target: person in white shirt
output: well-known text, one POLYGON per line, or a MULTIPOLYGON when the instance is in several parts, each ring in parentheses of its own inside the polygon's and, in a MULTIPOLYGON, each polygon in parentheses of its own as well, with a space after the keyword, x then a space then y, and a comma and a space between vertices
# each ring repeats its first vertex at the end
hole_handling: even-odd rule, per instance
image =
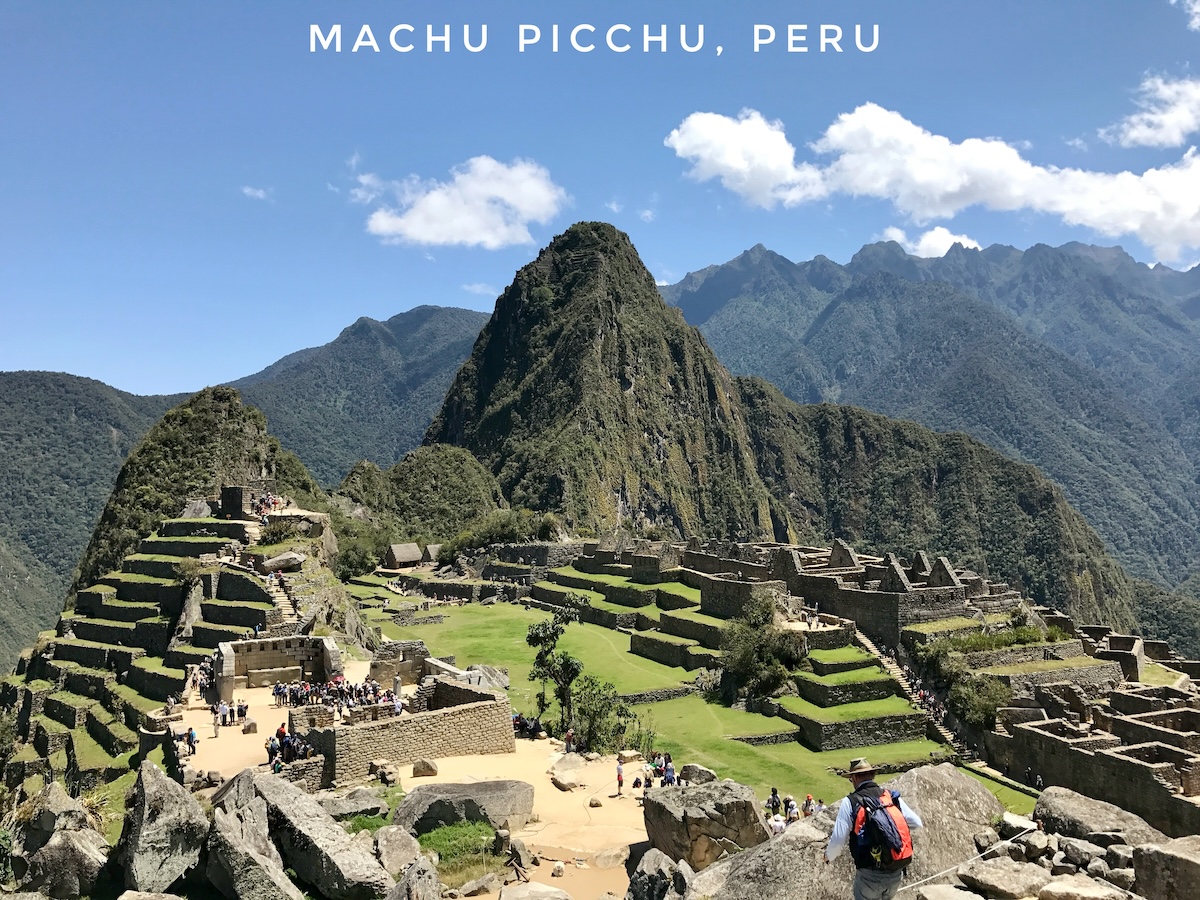
MULTIPOLYGON (((824 855, 827 864, 833 861, 847 848, 857 810, 863 797, 878 797, 882 790, 874 781, 875 770, 864 757, 852 760, 847 775, 854 787, 854 791, 841 801, 835 825, 824 855)), ((856 859, 857 872, 853 888, 853 900, 893 900, 898 893, 903 877, 903 870, 891 871, 861 866, 856 859)), ((897 807, 910 829, 924 827, 921 818, 900 798, 897 807)))

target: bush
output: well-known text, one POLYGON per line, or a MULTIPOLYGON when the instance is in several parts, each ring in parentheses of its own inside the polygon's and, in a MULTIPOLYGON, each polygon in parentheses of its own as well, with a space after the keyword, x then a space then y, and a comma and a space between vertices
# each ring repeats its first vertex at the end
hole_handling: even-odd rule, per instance
POLYGON ((969 675, 958 680, 950 690, 947 700, 948 707, 958 718, 970 727, 980 730, 991 730, 995 725, 997 709, 1009 705, 1012 699, 1012 691, 1000 679, 989 675, 969 675))
POLYGON ((439 553, 439 564, 453 564, 459 554, 468 549, 480 548, 497 543, 508 543, 532 540, 556 540, 562 530, 561 522, 554 513, 539 514, 526 508, 496 510, 473 522, 451 540, 443 544, 439 553))
POLYGON ((589 752, 606 753, 623 748, 627 726, 635 717, 626 703, 621 700, 614 685, 610 682, 602 682, 593 675, 583 675, 572 687, 577 724, 577 734, 589 752))
POLYGON ((418 842, 423 850, 432 850, 436 851, 442 863, 452 862, 466 856, 477 855, 489 850, 496 834, 487 822, 464 822, 440 827, 418 837, 418 842))
POLYGON ((289 541, 297 537, 298 533, 294 522, 286 520, 277 520, 261 528, 259 542, 264 545, 271 546, 289 541))

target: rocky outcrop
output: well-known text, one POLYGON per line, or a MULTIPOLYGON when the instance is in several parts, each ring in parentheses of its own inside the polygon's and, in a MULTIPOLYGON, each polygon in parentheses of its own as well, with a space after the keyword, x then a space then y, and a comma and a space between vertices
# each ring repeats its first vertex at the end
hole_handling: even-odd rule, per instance
POLYGON ((336 820, 342 821, 361 816, 387 816, 389 808, 376 789, 359 787, 345 794, 325 794, 317 795, 317 799, 323 809, 336 820))
POLYGON ((374 838, 376 855, 384 869, 392 876, 398 878, 403 870, 421 854, 420 846, 414 837, 405 829, 398 826, 386 826, 376 831, 374 838))
POLYGON ((1015 900, 1038 895, 1038 891, 1050 881, 1051 875, 1044 867, 1004 857, 1001 858, 978 860, 958 869, 958 876, 967 887, 999 900, 1015 900))
POLYGON ((1200 896, 1200 836, 1186 837, 1138 847, 1134 850, 1134 869, 1136 873, 1136 886, 1139 894, 1155 900, 1192 900, 1200 896))
POLYGON ((534 789, 530 783, 512 780, 499 780, 466 784, 456 783, 418 786, 408 793, 393 814, 392 822, 416 835, 427 833, 435 828, 450 824, 478 821, 488 822, 494 829, 518 830, 524 827, 532 813, 534 789))
POLYGON ((270 833, 286 865, 294 871, 300 880, 312 885, 330 900, 365 900, 386 896, 393 886, 393 880, 373 855, 372 846, 355 843, 340 825, 322 809, 319 803, 295 785, 271 775, 259 775, 254 782, 256 793, 266 801, 270 833))
POLYGON ((631 877, 625 900, 678 900, 685 896, 689 882, 694 874, 691 868, 683 860, 677 866, 666 854, 652 847, 644 853, 631 877))
POLYGON ((267 803, 257 795, 240 808, 229 812, 216 807, 207 847, 206 876, 212 885, 230 900, 273 900, 280 897, 289 900, 304 900, 304 896, 292 883, 283 870, 282 858, 269 837, 267 803))
POLYGON ((38 891, 58 900, 70 900, 91 894, 108 860, 109 846, 103 836, 93 829, 86 829, 55 832, 41 848, 29 858, 25 877, 20 884, 23 889, 38 891))
POLYGON ((1122 832, 1128 845, 1168 841, 1167 836, 1146 823, 1143 819, 1112 804, 1090 798, 1063 787, 1051 787, 1042 792, 1035 807, 1034 818, 1040 820, 1047 831, 1085 840, 1092 834, 1107 832, 1122 832))
POLYGON ((436 762, 431 760, 422 758, 414 761, 412 765, 412 773, 413 777, 429 777, 438 775, 438 767, 436 762))
POLYGON ((698 764, 691 763, 683 765, 679 772, 679 779, 688 784, 705 784, 713 782, 717 780, 716 773, 712 770, 698 764))
POLYGON ((125 886, 133 890, 155 892, 165 891, 198 862, 209 830, 209 821, 204 811, 188 790, 165 774, 157 765, 147 760, 142 763, 127 805, 126 817, 115 857, 123 869, 125 886))
POLYGON ((767 841, 769 835, 753 789, 730 780, 707 784, 653 789, 646 795, 643 810, 646 827, 651 846, 663 852, 672 860, 684 860, 696 871, 702 870, 722 857, 767 841))
POLYGON ((571 791, 586 784, 581 777, 587 760, 577 753, 565 753, 551 766, 549 772, 552 784, 561 791, 571 791))
MULTIPOLYGON (((822 859, 836 816, 837 803, 829 810, 789 826, 782 835, 713 865, 698 873, 691 883, 685 900, 746 900, 842 900, 850 895, 855 870, 846 853, 829 866, 822 859)), ((948 869, 977 854, 972 836, 987 829, 1004 809, 985 787, 948 764, 916 768, 888 782, 889 788, 900 793, 906 803, 922 816, 926 827, 913 831, 914 859, 908 870, 909 877, 916 881, 948 869)))
POLYGON ((421 855, 405 869, 400 878, 387 896, 387 900, 439 900, 442 892, 436 869, 430 861, 421 855))
POLYGON ((14 839, 14 848, 29 857, 47 843, 54 832, 86 830, 91 827, 88 815, 80 803, 68 795, 59 782, 51 781, 31 801, 32 813, 26 821, 18 825, 14 839))
POLYGON ((507 691, 510 686, 510 680, 507 672, 495 667, 483 664, 473 664, 468 666, 466 671, 479 674, 481 686, 493 690, 500 690, 507 691))

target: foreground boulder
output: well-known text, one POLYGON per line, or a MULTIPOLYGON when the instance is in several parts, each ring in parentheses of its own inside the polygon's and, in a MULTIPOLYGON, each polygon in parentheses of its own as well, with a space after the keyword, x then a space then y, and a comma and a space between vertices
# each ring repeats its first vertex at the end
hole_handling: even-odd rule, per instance
POLYGON ((263 798, 255 797, 238 809, 227 813, 221 808, 214 808, 214 819, 207 846, 206 876, 214 887, 231 900, 272 900, 279 897, 288 900, 304 900, 304 896, 284 873, 281 856, 269 838, 267 806, 263 798))
MULTIPOLYGON (((846 852, 830 865, 824 863, 823 856, 836 816, 839 800, 827 811, 788 826, 783 835, 714 864, 697 874, 689 886, 685 900, 747 900, 843 900, 850 895, 855 870, 846 852)), ((972 835, 985 829, 1003 813, 1003 807, 983 785, 948 764, 914 769, 888 782, 923 819, 926 827, 913 831, 914 859, 908 870, 908 881, 917 881, 954 867, 977 854, 972 835)))
POLYGON ((646 827, 651 846, 663 852, 672 860, 684 860, 695 870, 699 871, 726 855, 763 843, 770 837, 753 789, 730 780, 706 784, 652 789, 645 797, 643 810, 646 827))
POLYGON ((358 787, 343 795, 324 793, 316 796, 322 808, 336 820, 342 821, 358 817, 386 816, 389 811, 388 805, 383 801, 377 789, 358 787))
POLYGON ((56 832, 28 861, 26 876, 20 885, 24 889, 38 891, 58 900, 72 900, 92 893, 108 860, 109 845, 102 835, 91 829, 56 832))
POLYGON ((1005 857, 992 859, 978 860, 959 868, 958 876, 967 887, 1000 900, 1019 900, 1026 897, 1037 896, 1039 890, 1051 880, 1050 872, 1038 865, 1005 857))
POLYGON ((1136 887, 1139 894, 1154 900, 1194 900, 1200 896, 1200 835, 1186 837, 1138 847, 1134 849, 1134 869, 1136 873, 1136 887))
POLYGON ((534 788, 530 783, 513 780, 499 780, 466 784, 456 783, 418 786, 408 793, 393 814, 393 824, 404 828, 416 835, 424 834, 438 827, 461 822, 488 822, 494 829, 517 830, 522 829, 532 815, 534 788))
POLYGON ((429 860, 422 856, 411 863, 404 871, 398 881, 387 896, 387 900, 439 900, 441 893, 441 886, 436 869, 429 860))
POLYGON ((147 760, 142 763, 127 805, 127 810, 116 858, 123 869, 126 888, 145 892, 163 892, 188 870, 197 864, 209 830, 208 818, 199 804, 188 790, 165 774, 157 765, 147 760))
POLYGON ((678 866, 662 852, 652 847, 643 854, 632 876, 625 896, 626 900, 680 900, 686 893, 689 882, 694 873, 686 862, 681 861, 678 866))
POLYGON ((717 780, 717 775, 713 770, 695 763, 688 763, 681 768, 679 774, 679 779, 688 784, 705 784, 713 782, 717 780))
POLYGON ((1036 804, 1033 817, 1043 822, 1045 831, 1087 840, 1089 835, 1106 832, 1122 832, 1128 845, 1167 841, 1167 836, 1151 826, 1139 817, 1107 802, 1096 800, 1062 787, 1051 787, 1043 791, 1036 804))
POLYGON ((303 881, 313 886, 330 900, 367 900, 388 895, 394 882, 375 857, 372 844, 355 843, 342 827, 324 811, 318 802, 295 785, 271 775, 259 775, 254 782, 256 793, 266 802, 270 833, 285 863, 303 881))

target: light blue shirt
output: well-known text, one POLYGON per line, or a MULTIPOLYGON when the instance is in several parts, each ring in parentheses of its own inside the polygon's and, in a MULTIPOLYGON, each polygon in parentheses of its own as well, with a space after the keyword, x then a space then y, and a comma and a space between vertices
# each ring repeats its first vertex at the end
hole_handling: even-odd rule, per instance
MULTIPOLYGON (((839 856, 847 846, 852 827, 853 805, 849 797, 845 797, 841 802, 834 828, 824 855, 827 861, 831 861, 839 856)), ((900 811, 910 828, 919 828, 924 826, 920 817, 901 798, 898 803, 900 811)))

